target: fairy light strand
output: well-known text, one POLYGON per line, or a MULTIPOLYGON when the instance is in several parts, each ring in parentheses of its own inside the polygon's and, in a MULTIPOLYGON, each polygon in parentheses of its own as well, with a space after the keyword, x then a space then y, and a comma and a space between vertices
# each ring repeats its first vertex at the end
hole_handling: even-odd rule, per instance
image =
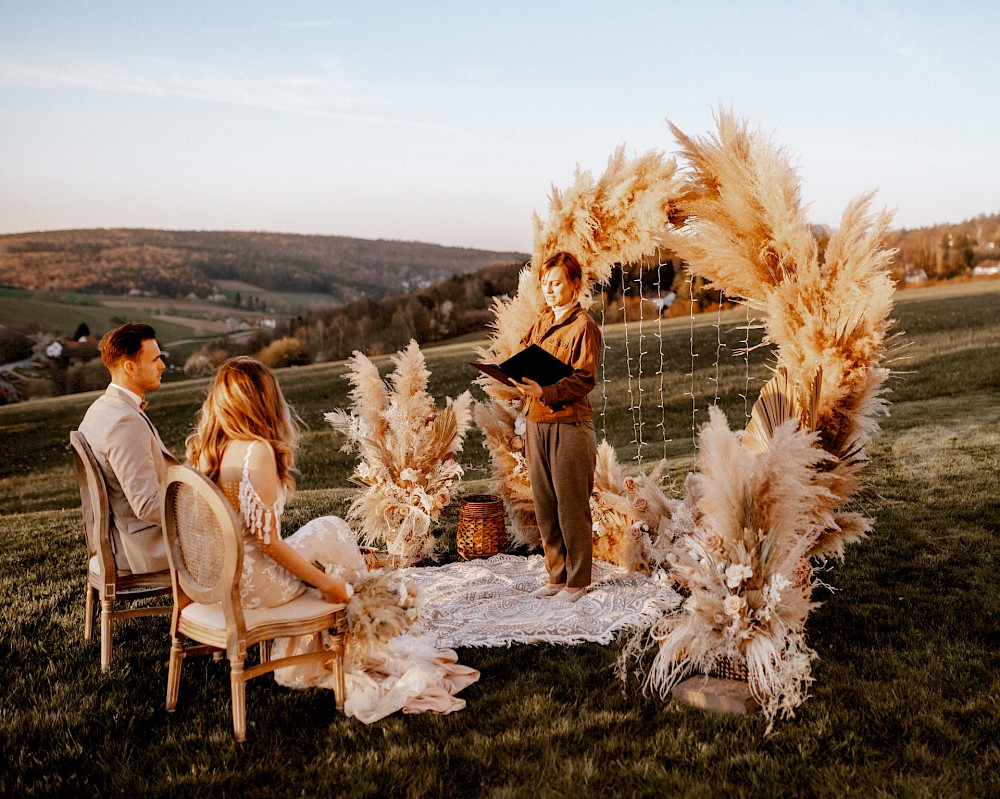
POLYGON ((667 438, 665 421, 666 417, 665 411, 664 390, 665 383, 664 374, 664 360, 662 326, 663 302, 662 285, 662 264, 658 264, 656 284, 658 301, 657 308, 657 323, 655 336, 658 343, 658 367, 657 371, 658 383, 658 396, 660 415, 660 419, 657 426, 660 428, 662 440, 662 458, 666 460, 668 438, 667 438))
POLYGON ((686 393, 691 397, 691 424, 692 458, 695 470, 697 469, 698 455, 697 427, 696 418, 697 410, 695 392, 695 360, 698 356, 694 348, 694 276, 690 272, 688 278, 689 302, 689 335, 690 369, 686 376, 689 380, 689 389, 686 393))
POLYGON ((608 392, 607 387, 609 383, 606 373, 607 352, 610 348, 605 334, 606 322, 606 309, 607 295, 604 290, 604 286, 600 286, 601 290, 601 320, 600 324, 602 348, 600 364, 602 388, 602 392, 601 429, 603 438, 607 440, 607 424, 608 392))
POLYGON ((643 433, 642 407, 644 390, 642 385, 643 369, 643 356, 647 354, 644 348, 644 301, 642 275, 643 271, 643 265, 640 261, 638 272, 639 278, 633 281, 638 284, 639 310, 639 326, 637 367, 638 371, 637 387, 638 398, 635 415, 633 420, 634 430, 634 442, 636 446, 636 454, 635 459, 640 467, 642 465, 643 433))
POLYGON ((744 338, 742 341, 742 352, 745 362, 745 381, 744 390, 738 395, 743 399, 744 405, 744 415, 746 420, 750 420, 751 416, 749 405, 750 384, 752 379, 750 372, 749 356, 750 346, 750 332, 752 325, 752 320, 749 301, 745 297, 743 300, 746 310, 746 324, 744 328, 744 338))
POLYGON ((721 319, 723 296, 723 291, 719 291, 716 319, 714 325, 717 338, 717 343, 714 366, 715 372, 713 379, 714 389, 713 406, 718 406, 720 395, 720 363, 721 353, 724 347, 721 337, 721 319))
MULTIPOLYGON (((630 342, 627 307, 627 297, 628 287, 625 274, 625 269, 622 267, 621 276, 621 287, 622 293, 621 302, 624 331, 627 377, 627 383, 629 398, 629 411, 633 421, 633 430, 635 433, 635 420, 636 408, 634 398, 632 367, 632 358, 630 342)), ((635 443, 635 436, 632 442, 635 443)))

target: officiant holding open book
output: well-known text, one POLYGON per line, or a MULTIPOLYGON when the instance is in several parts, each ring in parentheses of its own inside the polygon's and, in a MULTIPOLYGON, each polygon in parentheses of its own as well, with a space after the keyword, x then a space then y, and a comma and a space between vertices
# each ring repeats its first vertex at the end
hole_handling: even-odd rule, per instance
POLYGON ((596 437, 589 395, 596 383, 596 371, 603 343, 599 327, 579 304, 583 278, 580 262, 569 252, 559 252, 545 260, 539 275, 546 308, 520 343, 525 349, 535 345, 568 365, 567 374, 548 384, 526 377, 510 382, 525 396, 526 456, 549 581, 533 594, 571 603, 583 596, 590 584, 593 546, 590 504, 596 461, 596 437))

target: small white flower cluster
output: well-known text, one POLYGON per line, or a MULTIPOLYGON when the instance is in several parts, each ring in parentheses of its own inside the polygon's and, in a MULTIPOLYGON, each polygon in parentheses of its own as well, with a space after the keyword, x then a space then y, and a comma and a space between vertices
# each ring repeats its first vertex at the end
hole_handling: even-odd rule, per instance
POLYGON ((396 591, 398 598, 398 605, 404 610, 407 617, 412 623, 420 617, 420 613, 422 601, 422 596, 417 587, 414 583, 403 578, 399 578, 396 587, 396 591))
POLYGON ((514 422, 514 431, 515 435, 522 436, 526 433, 526 419, 523 414, 519 413, 514 422))

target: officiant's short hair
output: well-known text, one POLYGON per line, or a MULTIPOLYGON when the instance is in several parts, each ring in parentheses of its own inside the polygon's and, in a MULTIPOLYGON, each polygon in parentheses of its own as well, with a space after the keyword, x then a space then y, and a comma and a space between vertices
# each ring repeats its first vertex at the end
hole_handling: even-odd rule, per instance
POLYGON ((141 353, 143 341, 155 339, 156 335, 154 330, 149 324, 133 322, 128 323, 108 332, 100 341, 101 358, 107 368, 111 369, 123 361, 135 358, 141 353))
POLYGON ((573 254, 566 251, 559 251, 547 258, 544 262, 541 270, 539 274, 540 279, 550 269, 561 267, 564 271, 568 280, 572 283, 578 285, 582 284, 582 268, 578 260, 573 254))

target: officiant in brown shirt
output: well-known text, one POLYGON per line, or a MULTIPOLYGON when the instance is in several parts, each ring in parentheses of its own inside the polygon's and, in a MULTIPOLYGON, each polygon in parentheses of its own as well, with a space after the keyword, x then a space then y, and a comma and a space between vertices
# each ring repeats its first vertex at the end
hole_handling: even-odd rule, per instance
POLYGON ((536 344, 572 367, 573 373, 546 387, 528 378, 514 384, 525 397, 526 455, 536 514, 544 551, 549 581, 533 594, 573 603, 584 595, 591 582, 593 536, 590 504, 596 461, 596 436, 588 394, 595 388, 597 367, 603 341, 598 326, 579 304, 583 278, 580 262, 569 252, 559 252, 545 260, 539 275, 546 308, 521 342, 522 347, 536 344))

